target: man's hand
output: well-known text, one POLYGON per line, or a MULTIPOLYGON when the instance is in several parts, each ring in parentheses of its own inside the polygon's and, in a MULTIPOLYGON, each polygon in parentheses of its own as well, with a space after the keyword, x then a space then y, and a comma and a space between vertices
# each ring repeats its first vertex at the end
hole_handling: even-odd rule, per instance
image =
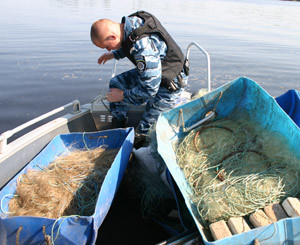
POLYGON ((98 60, 98 64, 101 65, 99 64, 104 64, 109 60, 113 59, 114 57, 113 53, 111 52, 107 52, 109 53, 106 53, 101 56, 100 57, 98 60))
POLYGON ((119 102, 123 100, 124 98, 123 94, 123 90, 121 90, 117 88, 110 88, 110 92, 107 94, 106 95, 106 99, 110 102, 119 102))

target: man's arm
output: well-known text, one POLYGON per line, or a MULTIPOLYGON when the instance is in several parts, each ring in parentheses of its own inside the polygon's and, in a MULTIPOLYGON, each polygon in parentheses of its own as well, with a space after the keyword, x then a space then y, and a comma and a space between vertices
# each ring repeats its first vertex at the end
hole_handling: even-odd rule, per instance
POLYGON ((123 52, 122 48, 118 50, 113 50, 112 52, 114 56, 114 58, 118 60, 124 58, 125 56, 124 52, 123 52))
POLYGON ((114 58, 118 60, 124 58, 125 56, 122 50, 123 49, 118 49, 120 50, 113 50, 112 52, 108 52, 100 56, 100 58, 98 60, 98 64, 102 64, 104 65, 107 61, 112 59, 114 58))
POLYGON ((99 60, 98 58, 98 63, 99 65, 102 64, 104 65, 107 61, 113 59, 114 57, 113 53, 111 52, 107 52, 109 53, 106 53, 100 56, 99 60))

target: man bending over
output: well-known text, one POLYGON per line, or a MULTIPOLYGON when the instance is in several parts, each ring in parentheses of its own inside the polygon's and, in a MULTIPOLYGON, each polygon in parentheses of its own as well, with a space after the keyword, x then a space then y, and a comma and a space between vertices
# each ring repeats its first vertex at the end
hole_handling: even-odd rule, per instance
POLYGON ((98 64, 104 64, 109 60, 114 58, 118 60, 126 57, 132 61, 135 66, 135 68, 112 78, 109 85, 110 91, 105 97, 110 103, 110 109, 113 116, 113 127, 125 127, 127 112, 130 104, 139 105, 146 102, 146 108, 141 120, 137 128, 138 137, 144 137, 147 133, 151 125, 155 123, 160 113, 170 109, 174 107, 177 100, 187 82, 188 69, 182 51, 158 20, 152 15, 144 11, 139 11, 131 15, 123 17, 121 23, 118 23, 108 19, 101 19, 93 23, 91 30, 91 39, 94 45, 98 47, 109 51, 101 56, 98 60, 98 64))

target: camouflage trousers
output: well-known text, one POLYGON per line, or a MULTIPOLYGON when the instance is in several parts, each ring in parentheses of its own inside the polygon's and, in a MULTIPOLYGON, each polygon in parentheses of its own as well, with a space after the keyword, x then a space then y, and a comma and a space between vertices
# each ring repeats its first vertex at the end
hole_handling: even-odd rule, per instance
MULTIPOLYGON (((139 123, 137 130, 139 134, 147 134, 149 129, 157 120, 159 115, 163 112, 173 108, 175 106, 176 102, 182 91, 182 89, 172 92, 167 89, 163 87, 160 87, 155 97, 147 100, 140 98, 140 100, 132 104, 136 105, 140 105, 146 102, 146 107, 141 120, 139 123)), ((135 68, 126 72, 120 74, 116 76, 111 79, 109 87, 112 88, 118 88, 122 90, 129 90, 137 86, 138 79, 139 73, 135 68)), ((120 120, 126 119, 127 113, 129 108, 129 104, 122 101, 120 102, 116 102, 110 103, 110 109, 113 116, 120 120)))

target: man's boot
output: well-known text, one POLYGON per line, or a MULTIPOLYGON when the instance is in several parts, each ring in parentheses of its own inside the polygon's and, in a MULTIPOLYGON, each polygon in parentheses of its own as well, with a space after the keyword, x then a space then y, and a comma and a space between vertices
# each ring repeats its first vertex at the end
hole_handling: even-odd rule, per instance
POLYGON ((138 149, 144 146, 147 142, 146 143, 147 137, 147 135, 143 134, 135 133, 134 144, 135 145, 133 145, 135 149, 138 149))
POLYGON ((126 121, 125 119, 121 120, 116 119, 118 118, 113 117, 112 120, 112 128, 125 128, 126 126, 126 121))

